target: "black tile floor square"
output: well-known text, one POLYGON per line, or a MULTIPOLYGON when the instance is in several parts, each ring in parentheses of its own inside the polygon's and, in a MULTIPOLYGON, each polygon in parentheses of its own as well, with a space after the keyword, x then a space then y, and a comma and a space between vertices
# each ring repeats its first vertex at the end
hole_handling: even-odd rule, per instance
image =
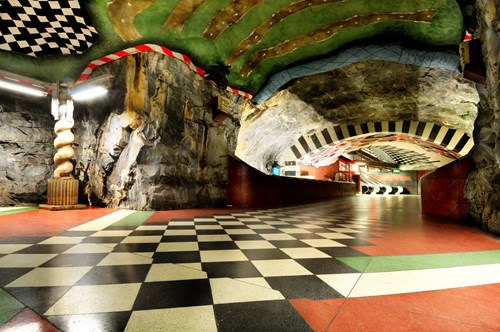
POLYGON ((358 273, 358 271, 339 261, 335 259, 329 258, 313 258, 309 259, 296 259, 297 262, 308 270, 314 274, 329 274, 352 273, 358 273))
POLYGON ((38 313, 43 314, 63 295, 72 287, 64 286, 62 287, 12 287, 8 289, 9 294, 10 293, 27 306, 28 306, 38 313))
POLYGON ((113 252, 155 252, 158 246, 158 243, 120 243, 113 247, 113 252))
POLYGON ((104 331, 124 331, 131 315, 131 311, 124 312, 117 312, 71 315, 49 316, 49 320, 62 331, 93 331, 97 332, 104 331))
POLYGON ((142 282, 145 280, 150 268, 150 265, 116 265, 112 266, 95 266, 80 279, 77 283, 77 285, 93 285, 114 284, 133 283, 142 282))
POLYGON ((70 230, 72 231, 66 231, 62 232, 57 236, 61 236, 78 237, 86 237, 90 236, 96 232, 94 231, 74 231, 70 230))
POLYGON ((213 304, 211 289, 208 278, 207 279, 194 280, 159 282, 148 282, 142 284, 134 304, 133 310, 144 310, 166 308, 194 306, 210 305, 213 304))
POLYGON ((265 240, 263 237, 258 234, 229 234, 230 238, 234 241, 248 241, 261 240, 265 240))
POLYGON ((98 264, 108 254, 104 253, 89 253, 87 254, 60 254, 39 266, 42 267, 66 267, 89 266, 94 266, 98 264))
POLYGON ((334 240, 336 241, 347 246, 374 246, 374 244, 370 242, 359 239, 337 239, 339 240, 334 240))
POLYGON ((36 244, 43 241, 48 239, 49 237, 29 236, 14 236, 4 239, 0 240, 0 243, 5 244, 36 244))
POLYGON ((169 226, 168 224, 167 230, 195 230, 195 226, 193 225, 187 225, 179 226, 170 224, 169 226))
POLYGON ((209 278, 246 278, 263 277, 260 273, 251 262, 247 261, 241 262, 224 262, 202 263, 202 270, 207 272, 209 278))
POLYGON ((201 262, 200 254, 199 251, 188 251, 186 252, 158 252, 154 253, 153 258, 153 263, 157 264, 160 263, 192 263, 201 262))
MULTIPOLYGON (((309 245, 299 240, 271 240, 269 242, 278 248, 301 248, 310 247, 309 245)), ((292 236, 294 235, 288 234, 292 236)))
POLYGON ((20 277, 25 274, 32 270, 32 268, 0 268, 0 286, 4 286, 19 278, 20 277))
POLYGON ((202 250, 222 250, 235 249, 239 249, 239 247, 234 242, 230 241, 220 241, 216 242, 199 242, 199 249, 202 250))
MULTIPOLYGON (((301 239, 325 239, 325 237, 318 235, 314 233, 298 233, 294 234, 289 234, 291 235, 295 238, 300 240, 301 239)), ((322 231, 322 233, 328 233, 328 231, 322 231)), ((318 233, 320 233, 319 231, 318 233)))
POLYGON ((248 259, 253 260, 266 260, 285 259, 289 259, 290 257, 282 251, 278 249, 250 249, 248 250, 242 250, 244 254, 248 259))
POLYGON ((125 239, 127 237, 123 236, 117 237, 106 236, 104 237, 87 237, 80 242, 85 243, 119 243, 125 239))
POLYGON ((323 252, 332 257, 349 257, 368 256, 366 254, 354 249, 350 247, 319 247, 317 249, 323 252))
POLYGON ((36 244, 27 248, 20 250, 15 253, 19 254, 55 254, 63 252, 74 246, 74 244, 36 244))
POLYGON ((178 235, 180 236, 174 235, 167 235, 162 237, 161 242, 196 242, 197 240, 197 236, 195 235, 178 235))
POLYGON ((254 302, 227 304, 220 304, 214 305, 214 309, 218 332, 253 331, 291 331, 303 332, 312 330, 287 300, 282 301, 276 301, 254 302))
POLYGON ((308 275, 304 276, 293 276, 271 277, 266 277, 266 280, 272 288, 279 291, 288 299, 310 299, 314 300, 331 299, 342 298, 343 296, 328 285, 316 276, 314 275, 308 275))
POLYGON ((131 236, 148 236, 163 235, 164 231, 165 230, 134 230, 133 232, 128 235, 131 236))
POLYGON ((217 235, 221 234, 225 235, 227 234, 224 229, 212 229, 214 230, 208 229, 197 229, 196 232, 197 235, 217 235))

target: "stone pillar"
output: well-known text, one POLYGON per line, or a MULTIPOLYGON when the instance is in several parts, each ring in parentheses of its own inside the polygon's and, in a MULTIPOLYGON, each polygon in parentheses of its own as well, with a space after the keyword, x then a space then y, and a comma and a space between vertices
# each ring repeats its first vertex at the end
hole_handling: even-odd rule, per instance
POLYGON ((54 178, 48 180, 48 203, 39 205, 41 209, 55 210, 78 209, 84 208, 87 206, 78 203, 78 181, 72 177, 73 165, 70 161, 74 155, 74 151, 72 147, 74 140, 74 136, 71 130, 74 126, 73 113, 73 101, 64 92, 59 95, 57 88, 53 95, 52 113, 57 121, 55 125, 54 130, 57 136, 54 141, 54 146, 57 150, 54 159, 55 165, 54 178))

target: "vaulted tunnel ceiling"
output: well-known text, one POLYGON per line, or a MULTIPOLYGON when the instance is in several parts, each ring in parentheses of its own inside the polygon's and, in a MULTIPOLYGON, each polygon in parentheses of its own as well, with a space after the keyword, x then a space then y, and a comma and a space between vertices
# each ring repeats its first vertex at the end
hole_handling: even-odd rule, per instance
MULTIPOLYGON (((50 1, 8 0, 0 2, 1 25, 0 30, 0 69, 50 82, 77 80, 89 63, 111 54, 107 61, 124 54, 122 50, 144 44, 155 44, 186 55, 198 66, 206 70, 214 66, 228 68, 228 85, 254 94, 260 91, 272 75, 295 66, 336 54, 357 43, 399 42, 420 49, 458 52, 458 45, 463 39, 464 27, 461 9, 456 0, 250 0, 246 1, 232 0, 128 0, 50 1)), ((391 91, 387 94, 359 93, 358 100, 347 99, 333 91, 324 91, 315 96, 311 87, 315 77, 302 81, 309 87, 304 89, 295 82, 296 94, 314 106, 321 115, 330 114, 325 123, 315 124, 324 128, 342 124, 359 123, 360 119, 352 118, 355 109, 367 108, 373 96, 383 105, 388 114, 375 116, 371 112, 368 120, 386 119, 391 108, 395 110, 393 122, 412 112, 417 122, 422 108, 436 108, 430 104, 420 106, 418 102, 405 108, 392 104, 396 100, 391 91)), ((267 159, 285 160, 283 156, 295 144, 289 143, 305 135, 302 131, 311 123, 303 122, 301 128, 287 132, 280 150, 273 151, 255 166, 263 170, 267 159)), ((463 124, 436 122, 436 126, 449 125, 451 130, 463 130, 470 135, 472 115, 463 124)), ((455 119, 465 114, 458 102, 457 109, 447 108, 444 112, 452 112, 455 119)), ((307 158, 315 158, 328 150, 328 145, 311 154, 307 158)), ((424 164, 435 164, 432 158, 418 157, 410 161, 424 160, 424 164)), ((374 85, 379 77, 364 76, 374 85)), ((369 147, 358 143, 358 148, 369 147)), ((468 106, 472 100, 466 96, 468 106)), ((342 80, 342 75, 333 79, 342 80)))
POLYGON ((157 0, 129 0, 51 1, 9 0, 0 2, 2 25, 0 29, 0 49, 1 69, 52 82, 63 79, 76 80, 88 63, 103 56, 144 43, 158 44, 189 56, 195 64, 205 69, 217 64, 230 65, 228 78, 230 85, 255 94, 270 75, 298 62, 305 62, 331 53, 348 43, 378 36, 385 41, 398 39, 433 47, 457 46, 464 34, 460 8, 455 0, 393 0, 389 1, 371 0, 209 0, 179 0, 175 1, 157 0), (27 53, 29 56, 13 53, 8 50, 27 53))

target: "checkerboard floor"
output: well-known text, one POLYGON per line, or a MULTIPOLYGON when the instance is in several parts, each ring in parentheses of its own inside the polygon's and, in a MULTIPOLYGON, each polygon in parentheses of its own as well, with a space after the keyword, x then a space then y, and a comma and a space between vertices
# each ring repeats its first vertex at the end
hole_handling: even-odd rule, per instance
POLYGON ((62 331, 306 331, 316 329, 294 301, 307 299, 316 303, 327 301, 344 301, 360 279, 362 270, 350 261, 360 262, 373 257, 368 253, 407 213, 399 209, 381 209, 375 214, 365 207, 336 205, 335 201, 292 208, 220 213, 207 216, 150 221, 152 217, 136 224, 124 222, 134 211, 113 211, 101 217, 66 230, 54 236, 13 236, 0 240, 0 284, 5 291, 62 331))

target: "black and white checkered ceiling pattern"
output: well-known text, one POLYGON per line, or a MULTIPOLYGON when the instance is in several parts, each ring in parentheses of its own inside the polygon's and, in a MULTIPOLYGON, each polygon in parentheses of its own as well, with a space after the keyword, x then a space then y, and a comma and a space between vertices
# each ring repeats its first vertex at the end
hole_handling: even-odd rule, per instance
POLYGON ((60 0, 56 1, 46 0, 0 0, 0 50, 12 51, 36 57, 44 55, 65 54, 80 54, 85 51, 97 41, 98 35, 96 29, 92 26, 88 15, 77 0, 60 0))

